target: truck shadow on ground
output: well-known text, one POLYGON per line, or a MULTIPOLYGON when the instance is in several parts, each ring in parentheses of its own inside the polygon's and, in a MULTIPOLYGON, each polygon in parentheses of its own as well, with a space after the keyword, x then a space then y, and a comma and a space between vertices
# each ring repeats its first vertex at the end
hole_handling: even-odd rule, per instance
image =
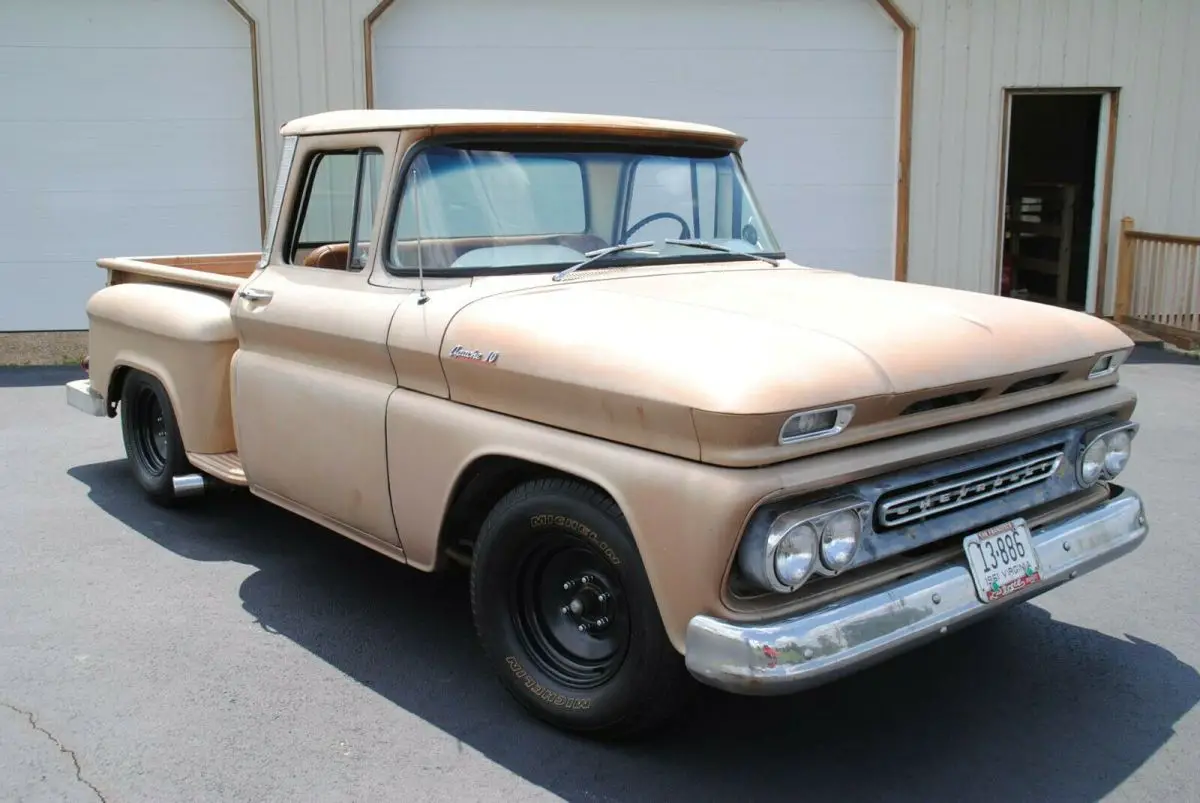
POLYGON ((78 366, 0 366, 0 388, 24 388, 58 386, 79 379, 87 378, 87 374, 78 366))
POLYGON ((533 783, 569 800, 852 800, 949 800, 953 799, 1095 801, 1113 790, 1173 736, 1175 723, 1200 700, 1200 674, 1167 650, 1133 636, 1117 638, 1053 619, 1034 604, 1022 606, 931 645, 816 691, 784 698, 741 698, 705 690, 680 720, 641 744, 602 745, 564 735, 527 719, 480 664, 463 573, 431 576, 403 567, 361 546, 241 492, 208 497, 175 512, 151 507, 134 488, 122 461, 78 466, 68 473, 88 487, 90 498, 106 512, 171 552, 198 561, 236 561, 258 569, 240 587, 242 605, 266 631, 286 637, 345 674, 533 783))

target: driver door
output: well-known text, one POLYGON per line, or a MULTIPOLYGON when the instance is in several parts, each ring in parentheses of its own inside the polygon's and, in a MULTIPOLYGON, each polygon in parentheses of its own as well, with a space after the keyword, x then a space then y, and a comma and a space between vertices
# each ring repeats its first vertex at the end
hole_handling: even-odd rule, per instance
POLYGON ((251 491, 348 534, 399 545, 387 481, 385 415, 387 400, 398 384, 386 344, 391 319, 405 293, 368 284, 368 264, 374 256, 375 210, 384 208, 390 164, 384 164, 396 145, 397 132, 366 132, 362 134, 298 138, 294 158, 298 166, 285 192, 278 234, 266 266, 243 287, 233 303, 233 318, 241 344, 232 364, 233 402, 238 449, 251 491))

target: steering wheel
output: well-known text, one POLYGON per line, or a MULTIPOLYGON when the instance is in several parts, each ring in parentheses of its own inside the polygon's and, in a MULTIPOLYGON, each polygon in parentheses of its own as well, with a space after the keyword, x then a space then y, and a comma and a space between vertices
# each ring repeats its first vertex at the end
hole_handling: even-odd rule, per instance
POLYGON ((621 238, 620 243, 628 243, 633 233, 648 224, 660 219, 673 219, 680 223, 682 231, 678 239, 691 239, 691 231, 686 221, 680 215, 670 212, 663 211, 651 214, 643 218, 625 231, 621 238))

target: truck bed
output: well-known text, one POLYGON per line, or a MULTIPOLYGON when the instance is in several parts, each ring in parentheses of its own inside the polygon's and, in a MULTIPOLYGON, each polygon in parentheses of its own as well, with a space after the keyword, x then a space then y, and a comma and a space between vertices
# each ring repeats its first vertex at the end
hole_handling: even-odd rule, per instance
POLYGON ((201 287, 232 295, 255 270, 261 255, 260 251, 240 253, 103 258, 97 261, 97 265, 109 272, 109 285, 133 282, 144 282, 187 285, 201 287))

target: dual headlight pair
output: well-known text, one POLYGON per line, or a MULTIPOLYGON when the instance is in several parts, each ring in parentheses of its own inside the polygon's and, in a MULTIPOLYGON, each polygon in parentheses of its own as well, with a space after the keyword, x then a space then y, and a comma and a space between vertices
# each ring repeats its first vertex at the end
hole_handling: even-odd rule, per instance
POLYGON ((1132 441, 1139 428, 1136 423, 1129 422, 1116 427, 1091 431, 1084 436, 1085 443, 1077 462, 1077 478, 1080 485, 1085 488, 1093 486, 1102 479, 1113 479, 1126 467, 1131 455, 1132 441))
POLYGON ((782 593, 794 592, 815 573, 829 576, 837 574, 852 564, 860 546, 865 523, 870 511, 870 504, 854 497, 841 497, 779 514, 768 521, 760 521, 751 527, 739 546, 738 567, 760 587, 782 593))

